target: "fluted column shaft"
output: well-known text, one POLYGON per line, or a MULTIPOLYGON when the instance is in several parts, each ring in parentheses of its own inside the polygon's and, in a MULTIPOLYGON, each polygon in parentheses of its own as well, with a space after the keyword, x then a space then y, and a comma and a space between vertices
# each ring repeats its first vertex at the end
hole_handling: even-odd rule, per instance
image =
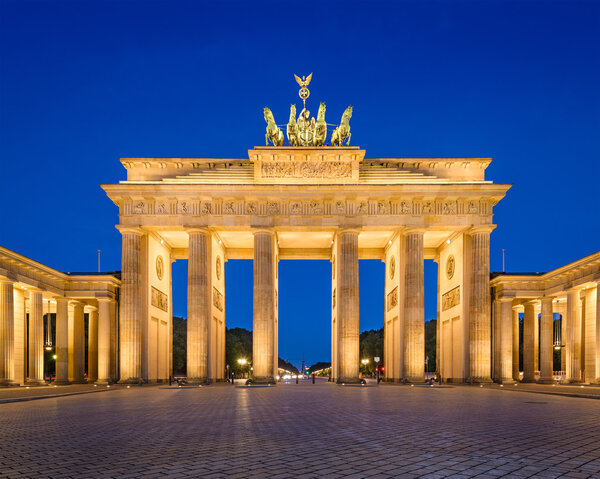
POLYGON ((88 317, 88 373, 87 382, 92 383, 98 379, 98 309, 89 310, 88 317))
POLYGON ((102 384, 107 384, 111 382, 110 377, 110 314, 111 300, 101 299, 99 300, 98 319, 98 372, 97 383, 102 384))
POLYGON ((500 360, 499 363, 500 367, 498 372, 499 376, 497 379, 501 382, 508 382, 512 381, 513 373, 513 328, 512 299, 504 299, 500 301, 500 323, 499 328, 500 332, 499 345, 500 360))
POLYGON ((68 371, 68 307, 68 298, 56 298, 57 309, 56 314, 56 353, 57 357, 55 362, 56 366, 56 377, 55 384, 69 384, 68 371))
POLYGON ((13 384, 14 376, 14 294, 13 283, 9 281, 0 280, 0 386, 13 384))
POLYGON ((544 297, 541 301, 541 314, 540 337, 540 382, 549 383, 553 382, 553 308, 552 297, 544 297))
POLYGON ((68 381, 75 383, 84 383, 85 381, 84 375, 85 371, 85 329, 84 304, 74 300, 71 304, 73 309, 72 336, 72 343, 70 344, 69 361, 72 361, 71 374, 68 381))
POLYGON ((404 282, 405 294, 404 320, 405 324, 404 353, 404 379, 412 382, 419 381, 424 381, 424 266, 423 231, 408 231, 405 236, 405 278, 404 282))
POLYGON ((360 382, 359 373, 359 278, 358 253, 358 232, 353 230, 339 232, 337 243, 337 257, 338 267, 337 272, 338 330, 338 344, 339 374, 338 383, 356 383, 360 382))
POLYGON ((597 283, 596 292, 596 376, 595 383, 600 383, 600 283, 597 283))
POLYGON ((534 361, 535 319, 535 305, 532 301, 525 304, 523 332, 523 382, 530 382, 534 381, 534 361))
POLYGON ((471 258, 469 312, 469 380, 479 382, 491 382, 491 326, 489 272, 489 252, 490 230, 476 230, 471 233, 471 258))
POLYGON ((276 372, 274 368, 274 360, 275 348, 274 344, 275 322, 275 267, 274 232, 263 230, 254 233, 254 278, 253 301, 253 378, 256 383, 273 383, 276 372))
POLYGON ((142 295, 141 278, 141 246, 142 232, 134 229, 123 229, 122 234, 122 270, 119 326, 120 348, 120 383, 141 383, 141 340, 142 320, 141 299, 142 295))
POLYGON ((566 348, 566 380, 572 382, 581 382, 581 329, 582 323, 581 318, 580 291, 572 289, 567 292, 567 318, 566 331, 567 335, 566 348))
POLYGON ((29 302, 29 343, 29 354, 28 383, 35 384, 40 384, 44 383, 44 354, 43 319, 43 314, 42 291, 30 291, 29 302))
POLYGON ((203 383, 208 381, 209 370, 208 359, 208 335, 211 318, 210 284, 210 233, 206 230, 194 229, 188 231, 189 239, 188 280, 187 359, 187 374, 188 382, 195 383, 203 383))
POLYGON ((520 334, 519 329, 519 312, 517 307, 513 305, 512 310, 512 355, 513 359, 512 366, 512 378, 517 382, 520 378, 519 351, 519 339, 520 334))

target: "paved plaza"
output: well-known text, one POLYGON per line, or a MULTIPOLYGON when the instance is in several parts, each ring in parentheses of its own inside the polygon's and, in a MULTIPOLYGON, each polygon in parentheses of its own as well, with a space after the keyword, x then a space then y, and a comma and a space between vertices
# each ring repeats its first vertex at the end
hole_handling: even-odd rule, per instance
POLYGON ((515 392, 494 387, 436 387, 418 386, 340 387, 328 383, 271 386, 248 388, 227 385, 193 388, 145 387, 119 388, 99 394, 86 394, 0 404, 0 477, 258 477, 281 478, 338 477, 600 477, 600 400, 515 392))

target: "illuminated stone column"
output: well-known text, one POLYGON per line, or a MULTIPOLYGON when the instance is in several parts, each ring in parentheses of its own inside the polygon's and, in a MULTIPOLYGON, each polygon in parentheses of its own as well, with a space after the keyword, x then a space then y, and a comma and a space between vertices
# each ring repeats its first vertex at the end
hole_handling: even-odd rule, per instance
POLYGON ((595 383, 600 383, 600 283, 597 283, 596 290, 596 309, 595 313, 596 325, 596 376, 595 383))
POLYGON ((188 278, 187 361, 187 379, 189 383, 196 384, 208 382, 209 374, 208 353, 209 325, 212 320, 211 314, 210 267, 211 263, 210 238, 210 232, 205 229, 188 229, 189 243, 188 278))
POLYGON ((543 297, 541 300, 541 313, 540 336, 540 383, 553 383, 553 297, 543 297))
POLYGON ((99 305, 98 312, 98 375, 96 383, 99 384, 108 384, 111 382, 110 371, 110 344, 111 340, 110 333, 110 317, 111 299, 102 298, 98 300, 99 305))
POLYGON ((576 383, 581 381, 581 319, 580 294, 579 290, 574 289, 570 289, 567 293, 566 330, 566 341, 565 345, 566 363, 566 381, 576 383))
POLYGON ((29 343, 29 351, 28 384, 45 384, 44 377, 44 353, 43 320, 43 311, 42 292, 37 290, 32 290, 29 294, 29 343))
POLYGON ((405 326, 404 347, 404 370, 403 379, 412 382, 424 381, 424 265, 423 230, 410 229, 405 231, 405 271, 404 284, 405 296, 404 319, 405 326))
POLYGON ((512 298, 503 298, 500 300, 499 323, 499 332, 500 336, 497 340, 499 343, 498 351, 500 356, 499 365, 498 376, 496 380, 501 383, 513 382, 513 318, 512 298))
POLYGON ((534 371, 540 371, 540 327, 541 305, 537 302, 535 306, 534 335, 534 371))
POLYGON ((358 230, 343 230, 337 233, 336 247, 337 267, 338 347, 338 366, 339 376, 337 382, 344 384, 360 383, 359 366, 360 361, 359 354, 359 278, 358 255, 358 230))
POLYGON ((98 309, 94 307, 90 307, 88 311, 88 372, 87 383, 94 383, 98 378, 98 309))
POLYGON ((491 304, 489 280, 489 261, 490 257, 489 250, 491 228, 486 226, 481 228, 473 228, 470 233, 471 245, 469 311, 469 380, 475 382, 491 382, 491 326, 490 322, 491 314, 490 308, 491 304))
POLYGON ((520 381, 519 356, 519 312, 520 306, 516 305, 512 305, 512 344, 513 342, 512 351, 512 355, 513 359, 512 366, 512 376, 515 381, 520 381))
POLYGON ((274 370, 274 360, 275 348, 274 344, 275 330, 275 257, 274 233, 269 230, 254 231, 254 286, 253 309, 253 381, 257 383, 274 383, 276 374, 274 370))
POLYGON ((65 384, 69 384, 69 375, 68 358, 69 354, 68 333, 68 299, 63 297, 58 297, 56 300, 56 351, 56 379, 54 383, 57 385, 65 384))
POLYGON ((71 301, 70 304, 72 308, 71 333, 71 338, 69 342, 69 381, 72 383, 86 383, 84 375, 85 371, 85 329, 84 304, 78 301, 71 301))
POLYGON ((533 382, 535 378, 534 375, 534 356, 535 320, 535 304, 532 300, 525 303, 524 323, 523 330, 523 382, 533 382))
POLYGON ((141 361, 142 315, 141 253, 141 241, 144 233, 138 228, 121 228, 122 240, 122 271, 120 304, 119 327, 120 353, 120 383, 138 384, 142 382, 141 361))
POLYGON ((14 290, 12 281, 4 280, 0 279, 0 386, 14 385, 14 290))

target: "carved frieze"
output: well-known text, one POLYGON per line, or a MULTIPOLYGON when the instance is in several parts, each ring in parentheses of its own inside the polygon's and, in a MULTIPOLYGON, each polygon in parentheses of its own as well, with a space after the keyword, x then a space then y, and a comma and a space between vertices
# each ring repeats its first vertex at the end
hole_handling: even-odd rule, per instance
POLYGON ((177 213, 180 214, 189 214, 192 212, 191 209, 191 204, 187 201, 178 201, 177 206, 177 213))
POLYGON ((151 289, 151 305, 163 311, 168 312, 168 296, 153 286, 151 289))
POLYGON ((295 215, 302 214, 302 203, 297 201, 295 202, 290 203, 289 209, 289 213, 295 215))
POLYGON ((223 214, 235 214, 235 203, 232 201, 224 201, 223 204, 223 214))
POLYGON ((169 204, 165 201, 157 201, 155 204, 155 213, 160 215, 169 213, 169 204))
POLYGON ((387 306, 386 311, 390 311, 390 310, 398 305, 398 287, 395 287, 387 296, 387 300, 386 302, 387 306))
POLYGON ((261 163, 261 176, 264 178, 348 178, 352 176, 352 166, 349 162, 326 161, 313 161, 291 162, 270 161, 261 163))
POLYGON ((213 288, 213 304, 218 310, 222 312, 224 307, 224 305, 223 296, 221 292, 214 287, 213 288))
POLYGON ((442 297, 442 311, 445 311, 460 304, 460 286, 458 286, 445 293, 442 297))

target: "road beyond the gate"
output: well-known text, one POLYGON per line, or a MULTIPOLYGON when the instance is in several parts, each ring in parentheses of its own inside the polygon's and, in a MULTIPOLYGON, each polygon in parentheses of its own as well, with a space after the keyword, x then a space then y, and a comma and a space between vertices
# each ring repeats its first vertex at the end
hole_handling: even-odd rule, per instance
POLYGON ((242 478, 382 477, 600 477, 600 401, 588 399, 505 391, 492 387, 440 387, 414 386, 344 387, 330 384, 303 382, 272 387, 247 388, 224 385, 194 388, 143 387, 22 402, 0 404, 0 477, 170 477, 242 478))

